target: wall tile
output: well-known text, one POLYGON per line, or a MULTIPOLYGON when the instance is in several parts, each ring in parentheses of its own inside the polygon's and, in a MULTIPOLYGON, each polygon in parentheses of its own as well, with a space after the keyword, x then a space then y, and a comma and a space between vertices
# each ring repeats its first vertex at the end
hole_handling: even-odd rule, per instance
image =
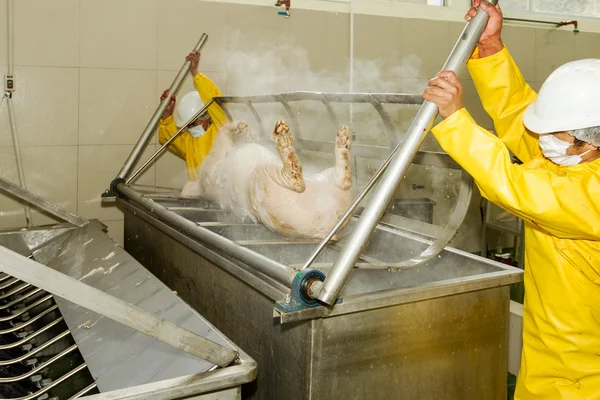
POLYGON ((161 187, 172 188, 180 191, 188 180, 187 171, 185 161, 167 150, 159 159, 156 163, 156 185, 161 187))
POLYGON ((600 34, 594 33, 580 32, 574 36, 575 50, 574 59, 596 58, 600 58, 600 34))
POLYGON ((14 12, 15 42, 15 63, 22 65, 49 66, 62 66, 79 67, 79 0, 19 0, 14 2, 15 6, 14 12))
POLYGON ((82 67, 105 68, 121 68, 153 70, 157 68, 158 0, 104 0, 100 2, 95 0, 80 0, 80 63, 82 67))
POLYGON ((325 39, 327 32, 327 16, 331 14, 309 10, 295 10, 293 17, 289 19, 289 25, 291 40, 289 51, 290 62, 289 67, 289 71, 294 74, 299 74, 311 76, 327 74, 329 60, 332 55, 327 52, 327 43, 325 39))
POLYGON ((448 22, 417 19, 406 19, 402 22, 401 39, 401 53, 402 57, 413 56, 420 60, 421 66, 418 78, 429 79, 435 76, 442 68, 444 63, 447 58, 451 48, 450 42, 447 40, 450 29, 450 25, 448 22))
MULTIPOLYGON (((24 207, 17 201, 0 192, 0 229, 21 227, 26 226, 26 221, 24 215, 24 207)), ((14 183, 18 183, 18 175, 14 153, 13 149, 10 147, 0 147, 0 177, 8 180, 14 183)))
MULTIPOLYGON (((8 47, 7 49, 8 42, 7 33, 7 29, 0 29, 0 65, 6 65, 8 61, 7 59, 8 55, 7 56, 8 47)), ((0 27, 6 27, 8 22, 7 21, 7 0, 0 0, 0 27)))
MULTIPOLYGON (((13 142, 11 132, 9 114, 7 101, 0 101, 0 147, 9 146, 13 146, 13 142)), ((0 66, 0 73, 2 78, 7 71, 7 66, 0 66)))
MULTIPOLYGON (((131 145, 102 145, 98 146, 80 146, 78 162, 78 192, 79 212, 82 217, 90 219, 95 218, 105 221, 119 220, 123 218, 122 213, 113 203, 109 205, 101 204, 101 195, 108 187, 120 170, 133 148, 131 145)), ((135 183, 154 185, 155 179, 155 167, 151 166, 135 183)), ((155 149, 154 145, 148 147, 141 157, 141 161, 138 166, 144 161, 148 159, 155 149)))
MULTIPOLYGON (((18 133, 21 146, 44 146, 77 145, 78 109, 78 69, 72 68, 38 67, 19 67, 14 70, 17 75, 16 84, 17 89, 13 95, 18 133)), ((0 116, 8 125, 8 113, 3 112, 0 116)), ((12 145, 12 140, 8 143, 12 145)))
POLYGON ((228 28, 227 37, 227 73, 231 72, 280 74, 287 73, 289 68, 289 47, 290 41, 289 32, 290 26, 284 18, 279 18, 273 8, 263 7, 255 7, 229 3, 227 24, 228 28))
POLYGON ((79 117, 80 115, 79 138, 80 145, 110 144, 132 144, 136 143, 156 109, 158 102, 156 84, 158 74, 154 71, 95 69, 82 69, 81 74, 79 98, 80 102, 79 117))
POLYGON ((185 57, 193 48, 203 33, 207 34, 209 39, 203 50, 200 66, 201 72, 225 72, 227 59, 226 45, 227 41, 227 4, 215 2, 207 2, 199 0, 158 0, 158 7, 160 14, 158 21, 158 69, 169 70, 179 70, 185 61, 185 57))
POLYGON ((535 57, 533 56, 536 52, 536 42, 535 44, 536 30, 533 28, 529 28, 510 26, 511 25, 503 27, 502 38, 507 48, 520 70, 525 80, 530 81, 535 80, 535 57))
POLYGON ((536 29, 536 38, 535 67, 536 65, 535 78, 536 81, 543 81, 558 67, 567 62, 574 60, 575 56, 575 33, 568 31, 562 31, 551 29, 536 29))
MULTIPOLYGON (((22 148, 23 163, 28 189, 34 193, 72 212, 77 213, 77 146, 46 146, 44 147, 26 147, 22 148)), ((33 223, 37 225, 52 223, 57 220, 44 213, 32 210, 33 223)))

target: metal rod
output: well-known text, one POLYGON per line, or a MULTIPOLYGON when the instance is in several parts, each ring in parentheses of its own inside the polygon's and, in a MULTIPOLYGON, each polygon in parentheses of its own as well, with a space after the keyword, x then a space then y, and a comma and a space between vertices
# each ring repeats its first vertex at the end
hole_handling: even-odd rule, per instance
POLYGON ((43 210, 60 219, 70 223, 78 227, 82 227, 90 222, 80 217, 45 199, 30 192, 15 184, 4 179, 0 178, 0 190, 1 190, 30 204, 43 210))
POLYGON ((238 355, 237 351, 204 338, 198 335, 115 297, 32 260, 26 258, 4 247, 0 247, 0 270, 58 296, 138 331, 143 334, 224 368, 236 359, 238 355))
POLYGON ((70 334, 70 330, 67 330, 56 336, 52 338, 42 345, 33 349, 30 351, 22 355, 17 358, 9 360, 0 360, 0 366, 5 366, 15 364, 24 361, 29 358, 33 355, 39 353, 70 334))
POLYGON ((51 383, 35 393, 22 397, 11 399, 14 400, 31 400, 36 399, 40 396, 49 391, 77 373, 87 368, 87 364, 84 363, 75 368, 51 383))
MULTIPOLYGON (((398 185, 410 166, 414 157, 429 131, 438 113, 438 108, 433 102, 424 102, 403 141, 401 147, 396 154, 384 174, 370 201, 366 206, 352 233, 330 272, 316 298, 326 304, 333 305, 354 266, 390 202, 398 185)), ((465 65, 484 29, 489 17, 483 10, 479 8, 476 17, 467 23, 443 68, 445 70, 451 70, 458 74, 465 65)), ((497 0, 491 0, 491 4, 495 4, 497 0)))
MULTIPOLYGON (((139 160, 143 152, 154 133, 163 114, 171 100, 170 97, 177 94, 191 66, 191 61, 185 61, 179 72, 172 83, 169 89, 169 95, 161 102, 129 156, 117 177, 121 179, 127 179, 131 171, 139 160)), ((192 51, 201 51, 209 38, 204 32, 192 51)))
POLYGON ((13 280, 0 286, 0 290, 3 290, 16 283, 21 282, 17 279, 12 278, 14 279, 13 280))
POLYGON ((52 312, 56 310, 58 307, 56 304, 40 313, 39 314, 23 323, 4 330, 0 330, 0 335, 8 334, 9 333, 13 333, 22 329, 28 326, 42 318, 52 312))
POLYGON ((118 184, 117 189, 120 193, 149 211, 163 220, 171 224, 190 236, 207 244, 213 246, 234 258, 251 266, 258 271, 268 276, 289 287, 290 287, 297 271, 290 267, 238 245, 234 242, 198 225, 155 202, 146 198, 128 186, 123 184, 118 184))
MULTIPOLYGON (((48 295, 26 307, 13 314, 9 316, 4 317, 0 317, 0 322, 6 322, 16 318, 23 314, 40 305, 47 301, 52 299, 52 295, 48 295)), ((35 289, 40 291, 42 290, 40 289, 35 289)))
POLYGON ((29 335, 18 341, 8 344, 4 345, 0 345, 0 351, 14 348, 24 344, 28 342, 32 339, 60 323, 64 318, 60 317, 43 327, 29 335))
POLYGON ((4 304, 0 306, 0 310, 8 309, 9 308, 17 304, 22 302, 28 298, 31 297, 36 294, 42 292, 42 290, 38 288, 35 288, 35 289, 12 301, 8 303, 4 304))
POLYGON ((557 27, 560 27, 568 25, 574 25, 574 31, 578 33, 578 21, 576 20, 571 20, 558 22, 550 21, 534 20, 528 19, 514 18, 504 17, 503 19, 507 21, 523 22, 534 23, 554 25, 557 27))
POLYGON ((67 354, 77 349, 78 347, 77 345, 73 345, 53 357, 47 361, 39 365, 35 368, 28 372, 22 375, 14 377, 6 378, 0 378, 0 383, 13 383, 30 377, 34 375, 38 372, 44 369, 67 354))
POLYGON ((31 286, 30 284, 26 283, 25 283, 22 285, 17 287, 6 293, 1 294, 0 296, 0 300, 6 299, 7 298, 31 286))
POLYGON ((138 176, 157 158, 166 150, 171 143, 175 140, 184 132, 188 129, 187 126, 194 121, 203 114, 205 113, 208 108, 214 101, 214 99, 212 99, 207 103, 191 118, 172 136, 163 144, 161 148, 156 151, 145 163, 128 178, 127 177, 126 183, 129 184, 138 176))
POLYGON ((93 383, 91 384, 76 394, 69 398, 69 400, 72 400, 77 399, 86 394, 97 387, 97 383, 93 383))

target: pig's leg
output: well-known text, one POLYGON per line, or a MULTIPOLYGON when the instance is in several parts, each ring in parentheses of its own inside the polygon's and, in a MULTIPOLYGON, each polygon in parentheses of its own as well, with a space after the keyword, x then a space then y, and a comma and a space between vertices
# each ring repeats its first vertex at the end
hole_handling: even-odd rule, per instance
POLYGON ((209 154, 201 166, 199 180, 202 191, 209 200, 217 202, 218 198, 216 190, 217 183, 220 179, 219 173, 221 162, 226 158, 228 153, 234 148, 234 136, 246 134, 249 130, 247 123, 243 121, 235 121, 224 125, 221 127, 209 154))
POLYGON ((281 186, 299 193, 304 192, 305 188, 305 183, 303 177, 302 166, 293 146, 293 138, 289 130, 289 125, 284 121, 278 121, 273 132, 272 137, 273 142, 275 142, 277 150, 283 163, 283 167, 271 164, 262 166, 275 183, 281 186))
POLYGON ((228 123, 222 126, 218 134, 210 154, 217 159, 223 159, 234 146, 234 139, 236 136, 243 135, 249 137, 252 135, 247 123, 244 121, 233 121, 235 122, 228 123))
POLYGON ((345 191, 352 187, 352 172, 350 160, 351 133, 349 127, 343 126, 338 132, 336 141, 335 154, 336 164, 335 164, 333 181, 339 188, 345 191))

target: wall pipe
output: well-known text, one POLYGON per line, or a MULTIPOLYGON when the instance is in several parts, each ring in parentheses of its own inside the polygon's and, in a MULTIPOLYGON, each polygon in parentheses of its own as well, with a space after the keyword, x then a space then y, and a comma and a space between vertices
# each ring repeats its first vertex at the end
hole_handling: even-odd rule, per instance
MULTIPOLYGON (((7 102, 10 124, 14 148, 15 157, 19 180, 19 185, 24 189, 26 189, 26 182, 18 135, 16 120, 12 96, 12 92, 8 91, 5 94, 7 102)), ((13 76, 14 72, 14 5, 13 0, 7 0, 7 7, 8 59, 8 74, 13 76)), ((27 227, 30 228, 32 225, 32 221, 31 210, 29 204, 23 203, 27 227)))
MULTIPOLYGON (((401 147, 384 173, 368 204, 367 204, 346 244, 321 287, 316 297, 321 302, 329 305, 333 305, 359 257, 366 246, 378 223, 389 204, 401 180, 412 163, 413 159, 422 143, 429 132, 438 112, 438 108, 434 103, 426 101, 421 107, 406 135, 401 147)), ((458 74, 463 68, 474 49, 485 27, 489 16, 479 7, 476 17, 467 23, 457 42, 444 65, 443 70, 451 70, 458 74)), ((491 4, 496 4, 497 0, 491 0, 491 4)))
MULTIPOLYGON (((169 94, 161 103, 155 112, 152 117, 118 175, 115 181, 125 181, 140 158, 144 150, 154 133, 163 114, 171 100, 169 95, 176 95, 180 88, 188 72, 191 65, 191 61, 185 61, 169 89, 169 94)), ((192 51, 201 51, 209 38, 204 32, 192 51)), ((112 192, 113 187, 110 188, 112 192)))

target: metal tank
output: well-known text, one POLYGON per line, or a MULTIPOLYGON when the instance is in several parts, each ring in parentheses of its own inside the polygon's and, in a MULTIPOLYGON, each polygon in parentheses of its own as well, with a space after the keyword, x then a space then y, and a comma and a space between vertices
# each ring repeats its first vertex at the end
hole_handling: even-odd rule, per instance
MULTIPOLYGON (((142 150, 134 151, 104 196, 104 201, 116 201, 125 211, 125 249, 256 360, 259 367, 256 381, 242 389, 244 399, 505 399, 506 387, 509 308, 509 285, 522 280, 522 271, 448 246, 464 219, 471 196, 472 180, 444 153, 418 151, 438 111, 415 94, 354 94, 299 92, 265 96, 213 98, 190 122, 212 105, 219 104, 233 121, 235 105, 244 105, 253 120, 248 122, 266 136, 262 107, 275 102, 290 121, 300 159, 333 152, 333 139, 308 137, 298 119, 296 102, 317 101, 326 111, 334 129, 340 127, 339 105, 371 105, 379 117, 391 142, 399 132, 385 106, 421 106, 414 121, 398 145, 352 145, 352 157, 375 160, 382 166, 369 180, 343 218, 323 241, 291 240, 258 225, 243 221, 203 200, 180 200, 175 192, 147 190, 133 182, 161 154, 183 129, 134 172, 142 150), (444 228, 386 212, 402 177, 412 163, 462 171, 457 205, 444 228), (345 218, 350 223, 341 230, 345 218)), ((488 18, 480 9, 478 16, 466 25, 444 68, 459 72, 474 47, 488 18)), ((143 150, 150 137, 143 136, 136 147, 143 150)))

